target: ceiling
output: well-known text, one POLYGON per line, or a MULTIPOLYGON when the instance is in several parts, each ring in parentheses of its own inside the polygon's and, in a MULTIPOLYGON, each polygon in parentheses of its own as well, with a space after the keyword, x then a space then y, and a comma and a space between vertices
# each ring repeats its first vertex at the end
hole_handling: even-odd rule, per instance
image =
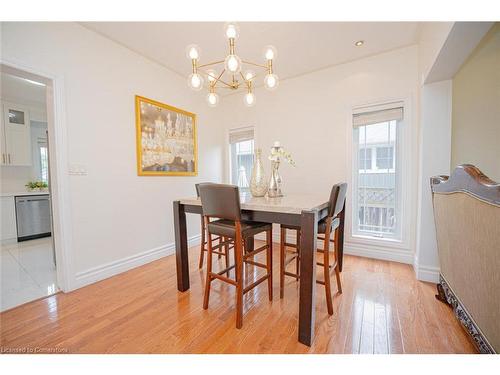
MULTIPOLYGON (((279 53, 274 65, 275 73, 282 79, 288 78, 312 72, 323 68, 417 43, 418 22, 239 22, 240 35, 236 43, 236 52, 242 59, 264 64, 263 50, 266 45, 274 45, 279 53), (358 47, 353 44, 359 40, 364 40, 364 46, 358 47)), ((191 64, 186 55, 186 47, 190 44, 196 44, 201 47, 201 64, 221 60, 227 55, 228 46, 224 33, 224 22, 89 22, 82 25, 129 48, 185 77, 190 73, 191 64)))

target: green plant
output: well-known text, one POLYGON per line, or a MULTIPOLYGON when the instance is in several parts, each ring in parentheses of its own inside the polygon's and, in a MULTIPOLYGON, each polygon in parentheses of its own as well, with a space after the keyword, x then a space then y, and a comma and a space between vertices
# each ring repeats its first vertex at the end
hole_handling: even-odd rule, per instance
POLYGON ((25 185, 28 189, 32 190, 37 189, 43 189, 48 187, 48 186, 47 182, 41 181, 30 181, 25 185))

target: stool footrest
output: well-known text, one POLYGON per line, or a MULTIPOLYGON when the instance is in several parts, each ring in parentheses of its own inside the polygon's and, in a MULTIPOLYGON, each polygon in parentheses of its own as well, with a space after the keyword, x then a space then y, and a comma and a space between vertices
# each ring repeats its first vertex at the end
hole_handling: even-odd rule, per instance
POLYGON ((287 247, 298 248, 298 245, 297 244, 289 243, 285 242, 284 245, 285 246, 287 247))
POLYGON ((218 279, 222 281, 226 282, 235 286, 237 285, 236 281, 227 277, 220 275, 217 273, 210 273, 210 277, 214 279, 218 279))
POLYGON ((244 255, 243 258, 245 261, 248 258, 252 257, 257 254, 267 249, 268 249, 269 246, 267 244, 262 246, 261 247, 254 250, 244 255))
POLYGON ((235 268, 235 265, 233 265, 231 266, 226 268, 222 270, 217 273, 219 275, 221 275, 235 268))
POLYGON ((269 278, 269 275, 264 275, 266 276, 263 276, 253 283, 249 285, 243 289, 243 293, 246 293, 261 283, 269 278))
POLYGON ((265 264, 261 263, 251 260, 244 260, 245 263, 258 267, 262 268, 267 269, 267 266, 265 264))
POLYGON ((226 240, 214 246, 213 244, 212 249, 213 250, 215 250, 220 248, 226 245, 232 246, 231 245, 235 246, 234 245, 234 241, 232 240, 226 240))
POLYGON ((286 271, 283 273, 287 276, 293 277, 297 279, 298 281, 299 277, 297 274, 295 274, 291 273, 291 272, 286 271))

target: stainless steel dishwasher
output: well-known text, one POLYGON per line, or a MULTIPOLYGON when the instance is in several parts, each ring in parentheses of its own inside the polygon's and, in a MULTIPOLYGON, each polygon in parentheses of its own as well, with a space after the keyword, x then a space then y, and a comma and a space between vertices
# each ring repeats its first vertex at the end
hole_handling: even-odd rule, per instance
POLYGON ((16 196, 15 199, 16 210, 17 232, 18 241, 23 241, 43 237, 47 237, 51 235, 51 217, 50 196, 48 195, 38 195, 16 196))

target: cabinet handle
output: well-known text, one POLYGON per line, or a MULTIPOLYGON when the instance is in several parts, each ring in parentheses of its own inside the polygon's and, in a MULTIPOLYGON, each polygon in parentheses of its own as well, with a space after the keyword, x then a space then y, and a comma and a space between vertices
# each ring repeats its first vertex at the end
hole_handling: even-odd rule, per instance
POLYGON ((2 163, 5 164, 6 164, 5 155, 6 154, 2 153, 2 163))
POLYGON ((8 155, 8 160, 9 164, 11 164, 11 160, 10 153, 8 155))

